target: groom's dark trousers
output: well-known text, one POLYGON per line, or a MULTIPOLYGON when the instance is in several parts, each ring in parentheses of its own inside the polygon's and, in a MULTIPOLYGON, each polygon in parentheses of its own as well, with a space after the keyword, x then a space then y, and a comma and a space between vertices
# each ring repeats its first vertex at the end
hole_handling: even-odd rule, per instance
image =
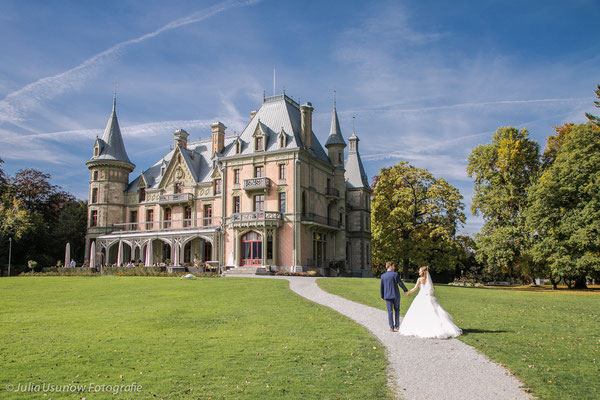
POLYGON ((380 286, 381 298, 385 300, 388 313, 388 321, 391 330, 399 327, 400 308, 400 296, 399 285, 405 293, 408 291, 396 272, 388 270, 388 271, 381 275, 381 282, 380 286))

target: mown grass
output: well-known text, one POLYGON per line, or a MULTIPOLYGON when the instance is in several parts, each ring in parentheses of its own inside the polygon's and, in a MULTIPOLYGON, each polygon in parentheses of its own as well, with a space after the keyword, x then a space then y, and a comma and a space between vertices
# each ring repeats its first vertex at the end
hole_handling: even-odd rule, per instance
MULTIPOLYGON (((442 305, 453 317, 458 326, 462 328, 464 333, 459 339, 477 348, 491 359, 505 366, 519 377, 535 396, 544 399, 600 399, 600 293, 582 292, 577 293, 544 291, 540 292, 452 287, 444 285, 436 285, 435 294, 442 305)), ((338 278, 317 280, 318 285, 325 290, 357 302, 385 310, 385 305, 379 298, 379 279, 363 279, 338 278)), ((405 314, 416 294, 401 299, 401 315, 405 314)))
POLYGON ((286 398, 295 399, 364 399, 389 398, 384 350, 363 328, 329 309, 304 300, 289 290, 287 281, 275 280, 222 278, 187 280, 173 278, 109 277, 29 277, 0 279, 0 357, 2 367, 0 377, 0 399, 70 398, 75 399, 238 399, 286 398), (115 394, 106 392, 60 393, 16 393, 7 389, 31 383, 35 384, 124 385, 135 383, 142 386, 141 391, 115 394))

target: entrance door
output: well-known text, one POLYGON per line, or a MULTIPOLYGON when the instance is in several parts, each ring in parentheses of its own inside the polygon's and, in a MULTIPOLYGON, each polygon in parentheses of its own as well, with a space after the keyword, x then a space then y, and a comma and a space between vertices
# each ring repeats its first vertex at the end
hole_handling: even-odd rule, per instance
POLYGON ((256 232, 252 231, 244 235, 241 239, 241 266, 254 265, 262 265, 262 239, 261 235, 256 232))

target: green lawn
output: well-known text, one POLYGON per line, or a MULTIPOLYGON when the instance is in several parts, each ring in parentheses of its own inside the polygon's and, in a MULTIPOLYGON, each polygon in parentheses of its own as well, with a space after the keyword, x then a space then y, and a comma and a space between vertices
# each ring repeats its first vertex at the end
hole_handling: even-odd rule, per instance
POLYGON ((287 281, 258 279, 214 278, 190 280, 150 277, 25 277, 0 279, 0 399, 32 398, 113 399, 139 398, 162 399, 288 398, 293 399, 372 399, 389 398, 384 350, 362 327, 329 309, 305 300, 289 290, 287 281), (84 385, 84 393, 7 392, 8 385, 84 385), (118 394, 88 391, 89 385, 130 385, 134 383, 141 386, 139 392, 122 392, 118 394))
MULTIPOLYGON (((458 326, 465 332, 459 339, 477 348, 491 359, 505 366, 519 377, 535 396, 544 399, 600 399, 600 293, 580 292, 576 293, 547 291, 539 292, 491 289, 464 288, 441 285, 436 285, 435 295, 443 306, 453 317, 458 326)), ((379 299, 379 279, 363 279, 338 278, 316 280, 320 287, 327 291, 355 301, 384 310, 386 305, 379 299)), ((401 299, 401 312, 403 316, 417 293, 401 299)))

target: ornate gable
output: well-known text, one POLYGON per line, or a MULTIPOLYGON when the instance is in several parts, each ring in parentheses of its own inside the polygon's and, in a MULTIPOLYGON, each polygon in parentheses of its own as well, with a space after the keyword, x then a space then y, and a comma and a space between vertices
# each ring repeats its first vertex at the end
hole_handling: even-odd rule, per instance
POLYGON ((189 166, 181 153, 180 147, 176 147, 170 162, 160 183, 159 188, 163 188, 174 185, 176 183, 180 183, 186 186, 192 186, 196 184, 189 166))

